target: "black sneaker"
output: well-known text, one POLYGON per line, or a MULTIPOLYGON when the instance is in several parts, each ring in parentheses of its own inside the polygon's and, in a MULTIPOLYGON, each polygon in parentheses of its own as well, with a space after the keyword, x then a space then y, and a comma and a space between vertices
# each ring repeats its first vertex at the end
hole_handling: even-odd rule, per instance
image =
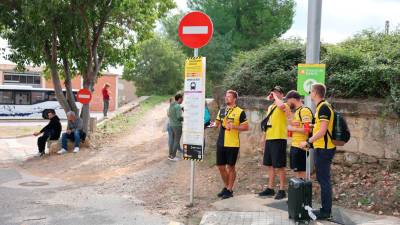
POLYGON ((286 194, 284 190, 279 190, 275 197, 275 200, 280 200, 286 198, 286 194))
POLYGON ((260 196, 271 196, 275 195, 275 191, 273 189, 267 188, 265 190, 257 194, 260 196))
POLYGON ((222 196, 221 198, 223 199, 227 199, 233 197, 233 191, 226 190, 226 191, 222 196))
POLYGON ((314 215, 317 217, 317 220, 331 220, 332 218, 331 214, 329 213, 322 212, 321 210, 313 210, 314 215))
POLYGON ((225 193, 226 192, 228 191, 227 188, 224 187, 221 191, 221 193, 220 191, 217 195, 218 197, 222 197, 225 193))

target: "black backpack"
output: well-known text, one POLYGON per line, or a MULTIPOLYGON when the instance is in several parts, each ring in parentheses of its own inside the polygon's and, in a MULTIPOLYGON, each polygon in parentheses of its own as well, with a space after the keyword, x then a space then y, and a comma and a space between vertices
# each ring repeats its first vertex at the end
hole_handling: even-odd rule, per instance
POLYGON ((332 141, 335 146, 343 146, 350 140, 351 136, 347 123, 343 115, 335 110, 334 109, 331 105, 327 104, 330 109, 334 112, 333 129, 331 134, 328 130, 327 133, 332 140, 332 141))

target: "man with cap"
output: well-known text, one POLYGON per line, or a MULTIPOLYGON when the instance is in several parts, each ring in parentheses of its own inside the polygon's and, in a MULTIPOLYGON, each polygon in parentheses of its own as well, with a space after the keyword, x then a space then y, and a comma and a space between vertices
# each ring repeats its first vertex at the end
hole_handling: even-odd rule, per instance
POLYGON ((294 171, 296 178, 305 178, 306 164, 306 154, 307 148, 300 148, 300 143, 307 140, 309 136, 310 132, 310 126, 313 117, 311 109, 307 107, 303 106, 300 94, 296 90, 292 90, 287 93, 285 98, 287 103, 292 111, 295 111, 291 121, 288 127, 288 132, 292 132, 292 139, 290 151, 290 168, 294 171))
POLYGON ((267 114, 268 121, 266 125, 265 135, 263 137, 264 150, 263 165, 267 166, 269 180, 268 183, 268 187, 263 191, 259 193, 259 196, 270 196, 274 195, 277 201, 286 197, 285 187, 286 175, 285 166, 286 168, 286 158, 287 136, 287 130, 288 118, 290 118, 290 110, 288 105, 283 102, 284 92, 280 86, 275 86, 268 95, 268 100, 274 101, 273 104, 268 107, 267 114), (275 195, 274 184, 275 174, 278 174, 280 182, 280 187, 276 195, 275 195))

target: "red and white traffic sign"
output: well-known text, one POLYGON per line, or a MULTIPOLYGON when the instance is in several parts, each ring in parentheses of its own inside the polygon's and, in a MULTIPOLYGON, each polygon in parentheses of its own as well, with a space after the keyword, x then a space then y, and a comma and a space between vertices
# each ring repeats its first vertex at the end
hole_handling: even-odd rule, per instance
POLYGON ((181 41, 184 45, 190 48, 200 48, 208 44, 212 37, 213 31, 213 25, 211 20, 208 15, 201 12, 196 11, 186 14, 181 20, 178 29, 178 34, 181 41))
POLYGON ((89 104, 90 100, 91 102, 92 96, 91 92, 87 89, 80 89, 77 94, 77 99, 80 103, 85 104, 89 104))

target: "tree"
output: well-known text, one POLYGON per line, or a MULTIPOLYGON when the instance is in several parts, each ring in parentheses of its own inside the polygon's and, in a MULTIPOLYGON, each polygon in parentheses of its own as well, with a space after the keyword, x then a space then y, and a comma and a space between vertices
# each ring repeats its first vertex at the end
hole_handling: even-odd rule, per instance
MULTIPOLYGON (((224 71, 227 65, 231 60, 233 53, 231 42, 231 35, 230 33, 223 36, 218 34, 219 33, 214 32, 213 36, 210 42, 204 47, 199 50, 199 55, 206 56, 207 58, 207 88, 208 94, 209 96, 213 86, 222 82, 224 77, 224 71)), ((188 58, 193 56, 193 50, 183 45, 180 41, 178 35, 178 27, 180 19, 185 15, 182 12, 162 19, 163 28, 161 32, 162 36, 177 43, 188 58)))
POLYGON ((287 31, 293 23, 294 9, 295 4, 293 0, 211 0, 189 0, 188 4, 191 9, 202 11, 209 15, 213 22, 214 28, 217 33, 223 36, 231 33, 232 41, 233 50, 251 50, 274 39, 279 37, 287 31))
POLYGON ((185 56, 182 51, 175 42, 172 41, 165 38, 156 37, 140 43, 137 47, 135 59, 126 63, 124 69, 124 77, 125 79, 134 81, 137 88, 137 95, 144 95, 157 94, 162 95, 168 94, 170 95, 175 93, 182 88, 184 71, 183 70, 185 60, 185 56))
MULTIPOLYGON (((134 0, 62 0, 40 1, 6 0, 0 2, 0 35, 9 41, 11 53, 7 58, 21 66, 29 64, 38 65, 45 65, 50 72, 57 98, 65 111, 73 110, 77 111, 71 88, 71 77, 79 72, 83 79, 83 87, 92 90, 96 79, 102 69, 122 63, 127 58, 136 42, 150 37, 156 20, 164 15, 167 11, 175 6, 173 0, 148 0, 144 1, 134 0), (61 91, 60 69, 65 76, 65 84, 67 91, 66 99, 61 91)), ((81 113, 84 123, 85 130, 87 130, 89 115, 89 106, 84 104, 81 113)))

